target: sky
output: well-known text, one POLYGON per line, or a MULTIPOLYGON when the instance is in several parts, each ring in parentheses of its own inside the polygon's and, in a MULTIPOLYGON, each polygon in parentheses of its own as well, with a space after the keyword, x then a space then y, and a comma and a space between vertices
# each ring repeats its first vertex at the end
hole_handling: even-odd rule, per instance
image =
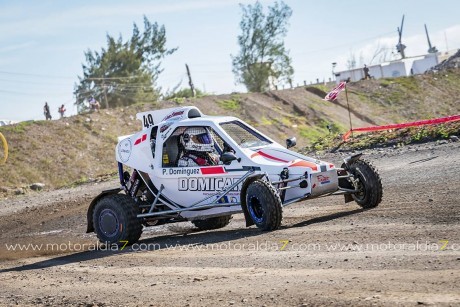
MULTIPOLYGON (((166 28, 167 48, 179 47, 177 51, 163 60, 162 66, 164 70, 158 81, 164 92, 180 84, 184 88, 188 86, 185 64, 189 65, 195 86, 207 93, 220 94, 235 92, 245 92, 245 86, 235 84, 235 78, 232 72, 231 55, 238 55, 237 37, 240 33, 241 8, 239 4, 252 4, 256 1, 238 0, 144 0, 128 1, 116 0, 70 1, 0 0, 0 120, 44 120, 43 105, 47 100, 54 120, 59 117, 57 110, 63 103, 67 110, 66 115, 76 114, 73 92, 75 84, 82 73, 82 65, 85 61, 84 54, 86 50, 100 51, 106 45, 106 35, 121 36, 126 40, 131 37, 134 22, 142 29, 144 15, 152 22, 157 22, 166 28)), ((293 11, 285 41, 285 45, 292 59, 294 71, 294 85, 332 79, 332 63, 337 63, 335 71, 347 70, 347 61, 354 55, 358 66, 374 64, 386 53, 386 59, 398 59, 395 49, 398 38, 397 28, 404 13, 403 43, 407 46, 406 57, 426 54, 428 47, 425 36, 424 23, 428 26, 431 42, 442 52, 460 48, 460 0, 433 1, 429 0, 347 0, 312 1, 308 0, 284 0, 293 11), (377 49, 383 52, 371 61, 377 49)), ((263 7, 271 6, 274 1, 262 0, 263 7)))

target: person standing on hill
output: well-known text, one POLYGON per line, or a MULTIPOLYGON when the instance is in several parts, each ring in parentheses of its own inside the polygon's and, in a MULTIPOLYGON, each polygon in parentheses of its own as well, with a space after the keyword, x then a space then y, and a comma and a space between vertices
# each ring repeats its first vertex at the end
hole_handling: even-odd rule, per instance
POLYGON ((52 118, 50 112, 49 106, 47 102, 45 102, 44 109, 44 113, 46 120, 51 120, 52 118))
POLYGON ((58 112, 60 113, 60 118, 62 119, 64 116, 64 114, 66 110, 64 104, 62 104, 61 107, 58 108, 58 112))
POLYGON ((369 73, 369 69, 366 65, 365 63, 364 65, 363 71, 364 73, 364 78, 365 80, 370 79, 371 79, 371 77, 369 73))

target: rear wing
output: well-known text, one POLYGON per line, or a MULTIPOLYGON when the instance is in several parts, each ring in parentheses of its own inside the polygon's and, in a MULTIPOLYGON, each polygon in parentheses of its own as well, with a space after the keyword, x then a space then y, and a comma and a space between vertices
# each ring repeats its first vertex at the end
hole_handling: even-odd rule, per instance
POLYGON ((142 121, 142 129, 145 130, 153 126, 165 121, 177 121, 190 118, 202 117, 203 115, 199 109, 193 106, 185 106, 187 107, 173 108, 143 112, 137 113, 136 118, 142 121))

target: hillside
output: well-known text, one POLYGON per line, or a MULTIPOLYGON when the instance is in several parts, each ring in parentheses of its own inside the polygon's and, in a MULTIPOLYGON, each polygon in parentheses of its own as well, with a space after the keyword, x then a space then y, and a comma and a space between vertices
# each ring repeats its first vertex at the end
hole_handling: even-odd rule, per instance
MULTIPOLYGON (((327 85, 299 87, 294 89, 257 93, 242 94, 238 93, 192 99, 181 99, 149 105, 135 105, 123 108, 103 110, 99 113, 82 114, 60 120, 23 122, 13 125, 0 127, 0 131, 7 139, 10 147, 9 158, 6 164, 0 166, 0 194, 21 187, 26 187, 35 182, 44 182, 49 189, 96 179, 116 171, 114 152, 117 136, 128 134, 140 129, 141 125, 135 118, 137 112, 153 109, 172 107, 182 105, 195 105, 207 115, 233 115, 241 118, 283 144, 286 137, 296 136, 298 141, 297 150, 328 134, 327 124, 331 127, 334 133, 343 133, 349 129, 349 123, 345 93, 341 93, 338 100, 333 103, 321 100, 334 84, 327 85)), ((460 113, 460 99, 457 92, 460 87, 460 70, 456 69, 440 73, 391 79, 369 80, 348 84, 348 95, 354 127, 395 123, 451 115, 460 113)))

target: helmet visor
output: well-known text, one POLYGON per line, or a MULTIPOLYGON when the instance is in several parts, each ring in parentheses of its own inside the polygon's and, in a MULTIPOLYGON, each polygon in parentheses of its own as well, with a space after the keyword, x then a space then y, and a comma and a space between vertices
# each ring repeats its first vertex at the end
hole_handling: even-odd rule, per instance
POLYGON ((191 138, 194 143, 201 144, 212 144, 212 139, 209 133, 200 133, 202 134, 193 135, 191 138))

